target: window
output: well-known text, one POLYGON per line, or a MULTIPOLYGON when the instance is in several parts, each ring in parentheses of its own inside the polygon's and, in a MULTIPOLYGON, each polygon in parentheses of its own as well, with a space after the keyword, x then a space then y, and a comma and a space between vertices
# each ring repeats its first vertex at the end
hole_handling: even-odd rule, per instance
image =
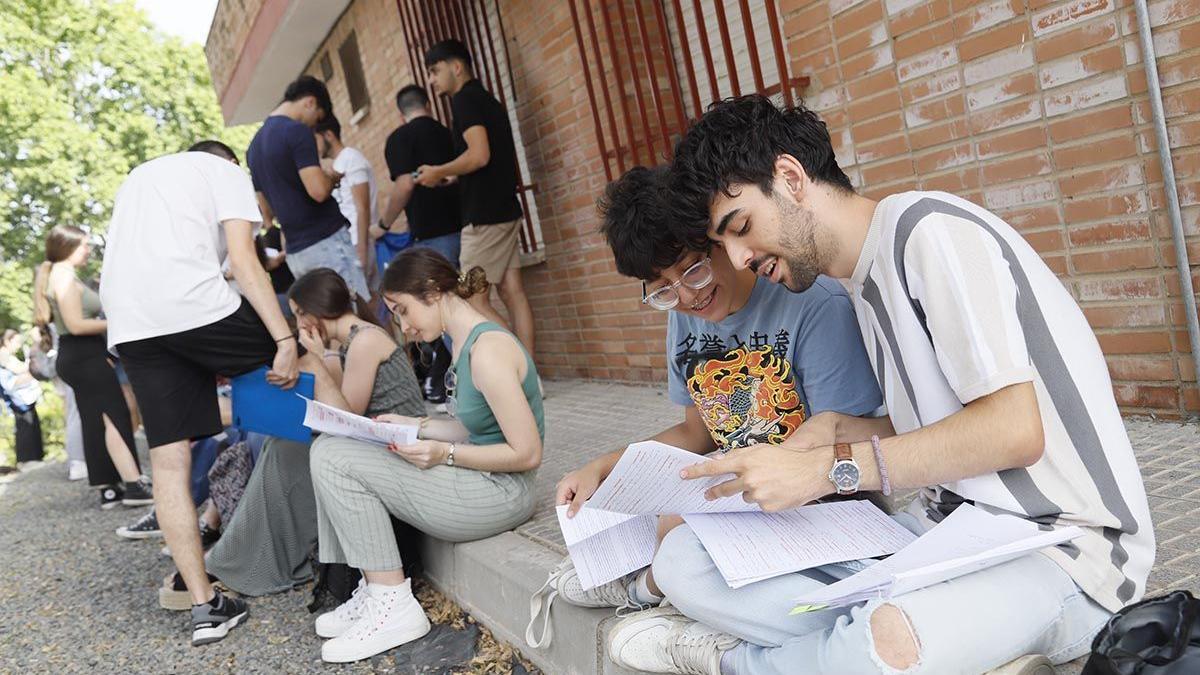
POLYGON ((355 33, 352 31, 338 49, 339 58, 341 62, 352 110, 356 114, 367 107, 370 101, 367 89, 355 33))
POLYGON ((327 52, 320 58, 320 67, 322 75, 322 79, 327 83, 332 80, 334 73, 329 53, 327 52))

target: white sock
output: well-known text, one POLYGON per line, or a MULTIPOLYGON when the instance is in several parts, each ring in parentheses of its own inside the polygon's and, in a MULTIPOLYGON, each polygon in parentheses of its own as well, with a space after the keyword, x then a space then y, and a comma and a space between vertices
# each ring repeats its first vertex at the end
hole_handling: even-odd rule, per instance
POLYGON ((386 585, 378 583, 368 583, 368 589, 373 591, 376 593, 387 593, 403 591, 411 595, 411 579, 405 579, 405 581, 397 585, 386 585))
POLYGON ((631 582, 628 588, 630 597, 639 604, 656 605, 663 601, 663 597, 654 593, 648 586, 648 575, 651 569, 647 568, 639 572, 631 582))

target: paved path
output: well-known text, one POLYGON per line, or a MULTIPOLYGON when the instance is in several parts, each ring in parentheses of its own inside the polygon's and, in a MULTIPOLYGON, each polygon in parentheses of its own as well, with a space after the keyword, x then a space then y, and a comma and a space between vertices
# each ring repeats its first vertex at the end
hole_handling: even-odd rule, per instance
MULTIPOLYGON (((159 543, 123 541, 112 530, 133 520, 140 510, 100 511, 93 493, 65 480, 65 466, 56 463, 0 482, 0 672, 34 673, 299 672, 339 673, 389 670, 410 660, 398 651, 365 663, 335 667, 319 662, 319 641, 313 633, 304 593, 290 593, 252 600, 251 621, 222 642, 199 650, 187 646, 188 615, 158 610, 154 590, 171 565, 157 554, 159 543)), ((517 532, 558 551, 564 550, 551 510, 552 487, 563 472, 596 455, 644 437, 680 419, 681 414, 658 388, 572 381, 547 383, 547 454, 537 482, 543 500, 537 516, 517 532)), ((1159 538, 1158 560, 1150 581, 1151 593, 1200 585, 1200 426, 1137 419, 1126 422, 1144 474, 1159 538)))

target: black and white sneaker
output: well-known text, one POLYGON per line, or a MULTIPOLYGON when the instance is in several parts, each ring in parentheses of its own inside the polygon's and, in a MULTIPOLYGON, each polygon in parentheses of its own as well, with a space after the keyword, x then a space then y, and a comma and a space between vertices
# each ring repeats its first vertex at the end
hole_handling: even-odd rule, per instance
POLYGON ((128 526, 122 526, 116 530, 116 534, 122 538, 131 539, 147 539, 163 536, 158 523, 155 510, 151 509, 134 523, 128 526))
POLYGON ((249 613, 248 603, 239 598, 229 597, 214 588, 214 598, 206 604, 193 605, 191 609, 193 629, 192 646, 199 646, 219 641, 226 637, 229 631, 245 620, 249 613))
POLYGON ((141 476, 135 481, 125 483, 124 495, 121 502, 125 506, 144 506, 153 504, 152 486, 150 480, 145 476, 141 476))
POLYGON ((114 485, 100 487, 100 508, 104 510, 109 510, 121 504, 124 495, 124 491, 120 486, 114 485))

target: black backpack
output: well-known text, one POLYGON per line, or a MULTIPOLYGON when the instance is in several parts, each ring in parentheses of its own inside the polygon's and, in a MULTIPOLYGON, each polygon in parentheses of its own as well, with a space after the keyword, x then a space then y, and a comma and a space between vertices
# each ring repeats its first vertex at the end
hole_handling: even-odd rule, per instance
POLYGON ((1130 605, 1111 617, 1094 639, 1091 654, 1082 671, 1082 675, 1192 675, 1200 672, 1200 602, 1189 591, 1181 590, 1130 605))
MULTIPOLYGON (((310 613, 331 610, 349 599, 362 577, 361 571, 342 563, 320 563, 315 550, 311 554, 315 581, 311 601, 307 607, 310 613)), ((423 567, 419 547, 419 538, 423 535, 419 530, 393 517, 391 521, 406 576, 414 579, 423 575, 423 567)))

